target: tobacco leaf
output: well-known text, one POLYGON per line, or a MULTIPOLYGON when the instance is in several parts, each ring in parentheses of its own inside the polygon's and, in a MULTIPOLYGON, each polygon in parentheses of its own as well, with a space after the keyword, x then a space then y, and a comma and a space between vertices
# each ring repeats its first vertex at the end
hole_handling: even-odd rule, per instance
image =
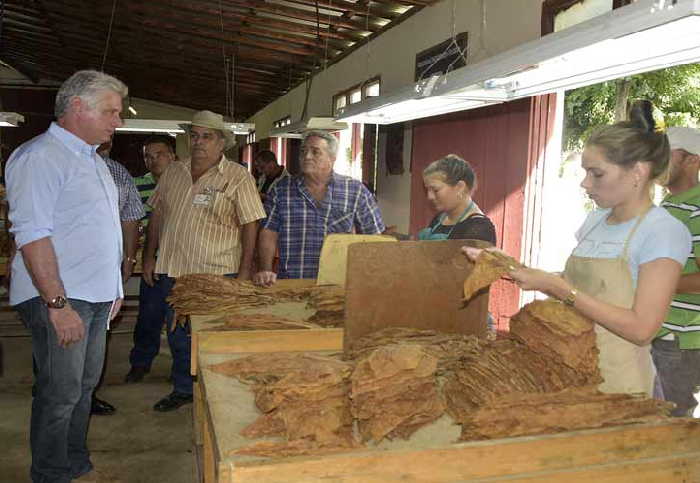
POLYGON ((517 260, 497 250, 488 250, 484 249, 480 253, 476 260, 472 271, 465 281, 463 286, 464 300, 467 301, 472 298, 475 294, 515 269, 523 267, 517 260))
POLYGON ((659 420, 668 416, 674 404, 647 398, 642 395, 601 393, 593 386, 569 388, 558 392, 539 394, 512 393, 496 398, 487 406, 482 407, 475 411, 463 422, 461 440, 487 439, 531 435, 602 427, 607 426, 659 420))

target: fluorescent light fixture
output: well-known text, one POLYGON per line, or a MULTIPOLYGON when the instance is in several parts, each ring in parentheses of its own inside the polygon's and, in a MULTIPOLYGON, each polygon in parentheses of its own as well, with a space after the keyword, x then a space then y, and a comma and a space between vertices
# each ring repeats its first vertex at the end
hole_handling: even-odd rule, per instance
POLYGON ((117 132, 126 132, 141 133, 145 132, 158 133, 182 133, 186 132, 178 125, 187 123, 190 121, 164 120, 142 119, 125 119, 122 126, 116 129, 117 132))
POLYGON ((131 114, 135 116, 138 115, 138 114, 134 107, 130 105, 129 104, 128 109, 131 113, 131 114))
POLYGON ((305 120, 295 122, 276 128, 271 129, 269 133, 269 137, 294 138, 301 138, 304 132, 310 130, 317 130, 338 131, 346 129, 348 127, 347 123, 335 121, 333 117, 312 117, 305 120))
POLYGON ((344 108, 337 119, 356 122, 390 123, 447 113, 515 99, 585 86, 613 79, 682 64, 700 62, 700 0, 639 0, 635 3, 617 9, 566 29, 524 44, 480 62, 460 68, 446 75, 425 80, 385 96, 370 99, 344 108), (416 110, 414 115, 401 115, 409 107, 416 110), (406 104, 410 100, 421 102, 406 104))
POLYGON ((246 135, 255 130, 255 123, 227 123, 232 131, 237 135, 246 135))
MULTIPOLYGON (((174 120, 133 119, 125 119, 123 126, 116 129, 119 132, 125 132, 141 133, 145 132, 156 133, 172 133, 177 134, 186 132, 179 125, 186 124, 190 124, 190 121, 174 120)), ((254 129, 255 125, 251 123, 226 123, 229 128, 236 134, 247 134, 254 129)))
POLYGON ((0 127, 19 127, 20 123, 23 123, 25 119, 23 115, 13 112, 0 112, 0 127))

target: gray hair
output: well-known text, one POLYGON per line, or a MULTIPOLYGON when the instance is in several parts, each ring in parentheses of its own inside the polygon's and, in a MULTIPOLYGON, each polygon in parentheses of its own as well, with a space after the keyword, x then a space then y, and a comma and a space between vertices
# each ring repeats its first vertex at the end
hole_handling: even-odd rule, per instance
POLYGON ((59 89, 56 97, 55 106, 55 116, 59 118, 63 117, 66 113, 69 107, 70 102, 74 97, 78 97, 84 101, 93 109, 96 105, 99 97, 102 91, 109 90, 114 92, 125 98, 128 94, 128 89, 126 85, 115 77, 93 70, 83 70, 75 73, 64 82, 59 89))
POLYGON ((317 137, 325 140, 327 144, 329 153, 334 157, 338 156, 337 155, 338 147, 338 141, 336 137, 328 131, 318 130, 309 130, 304 133, 302 140, 302 145, 305 144, 308 139, 312 137, 317 137))

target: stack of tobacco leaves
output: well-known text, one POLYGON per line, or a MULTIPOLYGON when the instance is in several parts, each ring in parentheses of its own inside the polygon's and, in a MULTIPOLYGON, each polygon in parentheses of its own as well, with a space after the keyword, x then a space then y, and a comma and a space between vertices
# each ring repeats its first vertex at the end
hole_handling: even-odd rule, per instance
POLYGON ((358 360, 370 354, 378 348, 390 345, 418 345, 426 352, 438 360, 437 375, 442 374, 455 367, 461 359, 470 355, 476 357, 487 342, 472 335, 454 334, 422 329, 399 327, 390 327, 369 334, 355 340, 346 355, 348 359, 358 360))
POLYGON ((663 401, 647 398, 642 395, 601 393, 593 386, 570 388, 558 392, 538 394, 509 393, 492 400, 491 403, 474 411, 463 421, 461 440, 487 439, 560 432, 581 429, 659 420, 668 416, 673 404, 663 401))
POLYGON ((211 330, 271 330, 294 329, 302 329, 321 328, 318 325, 307 322, 296 321, 270 314, 235 314, 225 318, 222 326, 218 326, 211 330))
MULTIPOLYGON (((174 307, 179 323, 189 315, 202 315, 237 312, 241 310, 283 302, 308 301, 309 306, 316 309, 316 314, 309 318, 307 327, 337 327, 343 325, 345 293, 343 287, 333 285, 287 288, 273 285, 272 287, 259 287, 248 281, 241 281, 218 275, 202 274, 191 274, 176 278, 176 283, 168 300, 174 307)), ((263 317, 257 321, 261 324, 256 327, 254 318, 249 318, 241 328, 250 329, 269 329, 276 324, 281 326, 273 328, 302 328, 306 324, 286 326, 284 321, 273 322, 271 318, 263 317)), ((235 329, 237 322, 232 318, 228 328, 235 329)))
POLYGON ((344 322, 345 294, 345 288, 337 285, 323 285, 312 288, 309 296, 308 307, 315 309, 317 312, 306 321, 325 327, 342 327, 344 322))
POLYGON ((398 437, 407 439, 419 428, 438 419, 444 412, 444 404, 439 394, 435 375, 438 360, 416 345, 389 345, 375 350, 357 360, 355 368, 351 376, 351 387, 352 413, 357 421, 362 440, 379 442, 385 437, 391 439, 398 437))
POLYGON ((206 274, 192 274, 178 277, 171 294, 168 298, 168 302, 172 304, 179 316, 195 314, 202 315, 229 312, 259 306, 263 306, 278 302, 303 300, 308 297, 312 287, 294 288, 259 287, 248 281, 241 281, 223 276, 206 274))
POLYGON ((598 369, 598 350, 596 346, 596 337, 593 323, 573 308, 553 299, 535 301, 527 305, 510 320, 510 335, 524 344, 531 350, 542 356, 550 358, 559 363, 574 369, 580 374, 591 375, 587 382, 591 384, 602 382, 598 369))
MULTIPOLYGON (((256 405, 262 414, 257 420, 243 430, 242 435, 251 438, 281 436, 288 441, 298 441, 290 447, 285 441, 271 447, 289 452, 301 448, 306 452, 319 449, 349 448, 355 445, 352 433, 352 418, 348 396, 348 380, 353 366, 336 358, 303 353, 266 353, 257 354, 211 366, 212 371, 235 377, 245 383, 252 384, 256 405)), ((249 454, 256 453, 254 446, 242 449, 249 454)), ((257 448, 270 450, 271 442, 257 448)))
POLYGON ((484 346, 480 354, 463 358, 460 362, 460 366, 446 376, 443 392, 447 403, 447 411, 456 422, 463 422, 476 409, 490 404, 497 398, 509 393, 542 393, 559 391, 568 387, 585 385, 589 382, 587 375, 581 375, 575 370, 532 351, 517 341, 508 338, 495 341, 484 346))

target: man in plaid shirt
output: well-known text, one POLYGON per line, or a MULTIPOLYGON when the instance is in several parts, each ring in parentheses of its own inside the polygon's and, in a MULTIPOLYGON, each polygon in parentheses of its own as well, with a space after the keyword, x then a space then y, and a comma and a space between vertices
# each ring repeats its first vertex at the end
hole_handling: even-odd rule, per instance
POLYGON ((380 234, 386 229, 374 197, 360 181, 333 172, 338 146, 336 137, 327 132, 314 130, 307 133, 304 138, 300 155, 302 175, 281 179, 268 195, 265 205, 268 216, 262 225, 258 241, 260 270, 253 279, 256 284, 270 286, 279 278, 317 278, 320 253, 325 236, 330 233, 347 233, 380 234), (275 252, 279 246, 279 266, 277 275, 271 270, 275 252))
MULTIPOLYGON (((129 172, 123 165, 109 157, 112 145, 111 141, 99 145, 97 152, 104 160, 117 188, 118 196, 118 207, 122 230, 123 248, 124 257, 122 261, 122 280, 125 284, 130 277, 136 261, 135 256, 139 220, 146 215, 133 179, 129 172)), ((117 409, 111 404, 95 395, 101 384, 101 378, 92 395, 91 414, 96 415, 112 415, 117 409)))

